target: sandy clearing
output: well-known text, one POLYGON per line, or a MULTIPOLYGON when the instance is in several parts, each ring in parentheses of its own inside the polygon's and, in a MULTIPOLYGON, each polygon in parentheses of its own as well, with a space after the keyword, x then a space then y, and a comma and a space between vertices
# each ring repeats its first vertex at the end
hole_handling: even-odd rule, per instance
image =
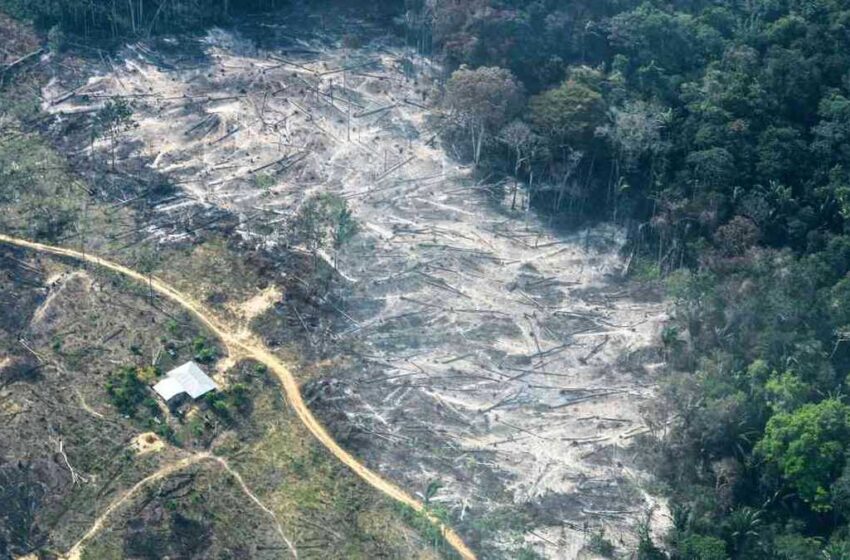
POLYGON ((246 323, 261 315, 273 307, 283 296, 281 291, 276 285, 270 285, 246 301, 233 305, 232 310, 238 314, 242 319, 246 323))
POLYGON ((132 440, 131 445, 137 455, 142 455, 159 451, 166 446, 159 436, 152 432, 147 432, 138 435, 132 440))

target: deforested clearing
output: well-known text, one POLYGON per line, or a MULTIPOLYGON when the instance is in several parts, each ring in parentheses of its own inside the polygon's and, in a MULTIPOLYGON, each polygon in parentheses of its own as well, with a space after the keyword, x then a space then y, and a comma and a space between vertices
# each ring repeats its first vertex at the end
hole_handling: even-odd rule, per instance
MULTIPOLYGON (((283 17, 208 31, 201 37, 179 36, 130 43, 107 63, 89 58, 73 73, 60 71, 42 92, 44 110, 69 121, 96 110, 109 100, 126 99, 138 125, 123 133, 118 147, 108 147, 109 137, 76 147, 82 159, 92 150, 117 150, 125 165, 151 168, 178 186, 175 194, 156 208, 147 237, 160 243, 179 242, 182 235, 160 226, 183 214, 219 209, 240 218, 235 234, 245 243, 268 251, 310 251, 289 242, 286 225, 312 195, 329 192, 345 200, 360 228, 343 250, 318 250, 313 257, 337 276, 337 310, 294 301, 285 307, 269 303, 286 299, 280 291, 260 292, 233 311, 251 320, 254 332, 274 342, 283 333, 302 353, 309 403, 352 452, 412 492, 423 495, 435 480, 440 487, 428 500, 446 509, 467 531, 510 514, 529 521, 522 538, 549 558, 577 558, 589 531, 601 528, 631 544, 635 524, 649 519, 655 531, 666 529, 664 501, 645 490, 645 475, 633 462, 632 438, 647 431, 640 408, 655 393, 651 372, 663 363, 658 334, 667 307, 659 294, 625 278, 624 232, 608 224, 561 232, 531 211, 514 211, 507 188, 476 176, 437 140, 446 118, 436 104, 443 68, 363 22, 347 18, 320 26, 310 18, 283 17), (340 39, 349 32, 362 35, 362 45, 352 49, 340 39)), ((486 535, 495 550, 512 528, 507 524, 486 535)))

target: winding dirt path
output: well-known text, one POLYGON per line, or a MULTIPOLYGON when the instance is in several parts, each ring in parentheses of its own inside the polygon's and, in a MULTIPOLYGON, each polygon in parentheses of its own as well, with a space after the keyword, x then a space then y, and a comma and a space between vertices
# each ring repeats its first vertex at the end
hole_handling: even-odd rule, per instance
POLYGON ((205 452, 201 452, 188 456, 164 466, 147 477, 141 480, 108 506, 98 517, 86 533, 73 546, 65 556, 65 560, 81 560, 82 552, 87 542, 102 530, 104 525, 111 514, 149 484, 165 478, 175 473, 205 460, 215 461, 231 476, 236 480, 242 490, 251 500, 274 520, 277 531, 289 548, 293 558, 298 559, 297 551, 293 544, 285 535, 276 515, 260 501, 258 497, 251 491, 239 473, 230 467, 226 460, 221 457, 205 452))
POLYGON ((228 462, 223 458, 215 455, 210 455, 210 459, 217 462, 235 479, 242 489, 244 494, 250 498, 254 503, 274 520, 276 528, 280 536, 286 543, 292 554, 293 558, 298 558, 297 550, 291 541, 285 535, 283 528, 274 512, 262 503, 262 502, 251 490, 240 474, 230 466, 228 462))
MULTIPOLYGON (((386 480, 360 462, 334 440, 305 404, 297 382, 287 366, 268 349, 262 342, 245 330, 239 331, 228 326, 203 305, 155 277, 151 278, 132 269, 97 256, 70 249, 48 245, 0 234, 0 242, 36 251, 87 262, 123 275, 143 283, 149 283, 153 290, 187 309, 216 334, 225 345, 231 358, 238 356, 251 358, 263 364, 278 377, 286 395, 297 416, 312 435, 321 443, 339 460, 370 485, 386 495, 424 515, 441 530, 446 541, 465 560, 475 560, 476 556, 456 532, 428 511, 424 505, 392 482, 386 480)), ((111 505, 87 534, 96 534, 104 519, 124 500, 120 500, 111 505)), ((183 461, 174 464, 171 472, 189 465, 179 466, 183 461)), ((138 484, 144 485, 149 479, 145 479, 138 484)), ((85 541, 85 536, 75 548, 85 541)))
POLYGON ((141 480, 108 506, 98 517, 81 539, 77 541, 64 557, 67 560, 80 560, 84 547, 89 540, 102 530, 105 523, 111 514, 135 495, 143 488, 149 484, 167 477, 174 473, 185 469, 211 457, 207 454, 201 453, 184 458, 169 464, 141 480))

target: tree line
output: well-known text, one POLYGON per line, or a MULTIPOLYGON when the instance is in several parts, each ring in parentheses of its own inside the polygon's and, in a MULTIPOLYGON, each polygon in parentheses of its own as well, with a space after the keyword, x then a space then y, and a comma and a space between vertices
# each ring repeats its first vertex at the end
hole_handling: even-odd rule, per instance
MULTIPOLYGON (((0 0, 0 9, 10 15, 33 22, 36 26, 46 30, 53 28, 63 33, 76 35, 86 39, 126 39, 139 36, 145 37, 158 33, 181 31, 195 31, 212 24, 219 24, 235 17, 251 14, 270 12, 291 5, 292 0, 0 0)), ((346 5, 363 5, 367 12, 391 11, 399 4, 393 0, 388 3, 388 8, 361 0, 340 3, 346 5)), ((314 3, 332 5, 332 1, 322 0, 314 3)))
POLYGON ((656 265, 668 270, 695 263, 701 243, 708 242, 730 253, 741 248, 728 245, 730 228, 744 229, 733 239, 756 239, 763 245, 801 250, 822 245, 830 235, 841 233, 850 208, 847 189, 850 161, 846 144, 850 106, 848 94, 850 47, 846 26, 847 7, 840 1, 814 0, 637 2, 633 1, 558 1, 520 2, 479 0, 471 2, 409 2, 408 9, 420 15, 409 21, 428 22, 431 39, 443 60, 457 68, 447 83, 446 108, 455 119, 447 138, 468 143, 467 157, 486 169, 520 175, 527 184, 535 174, 542 204, 556 212, 582 209, 582 215, 621 218, 663 249, 656 265), (503 97, 503 106, 493 107, 489 100, 503 97))
POLYGON ((220 21, 224 18, 244 11, 279 8, 285 3, 281 0, 107 0, 102 1, 82 0, 0 0, 0 9, 14 16, 32 21, 38 26, 45 29, 55 28, 87 38, 100 38, 136 35, 149 35, 154 32, 167 30, 188 29, 220 21))

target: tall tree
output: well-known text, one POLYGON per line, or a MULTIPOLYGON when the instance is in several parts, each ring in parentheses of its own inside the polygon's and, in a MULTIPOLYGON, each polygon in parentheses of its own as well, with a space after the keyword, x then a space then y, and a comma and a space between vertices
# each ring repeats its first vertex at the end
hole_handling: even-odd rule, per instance
POLYGON ((570 77, 559 86, 532 97, 529 104, 531 121, 536 131, 550 140, 554 147, 561 149, 568 147, 579 150, 586 149, 592 141, 597 128, 605 122, 606 105, 602 94, 595 80, 582 79, 583 73, 570 77))
POLYGON ((523 94, 522 88, 511 73, 503 68, 485 67, 474 69, 463 67, 453 73, 447 84, 445 102, 450 115, 458 125, 465 130, 471 145, 474 164, 479 165, 483 146, 494 138, 497 131, 522 110, 523 94))
POLYGON ((830 510, 830 486, 841 473, 845 463, 845 452, 850 433, 850 408, 836 399, 828 399, 816 404, 806 404, 794 412, 777 414, 771 418, 765 429, 765 436, 756 448, 757 455, 763 458, 769 466, 776 469, 781 480, 797 493, 801 499, 817 512, 830 510))

